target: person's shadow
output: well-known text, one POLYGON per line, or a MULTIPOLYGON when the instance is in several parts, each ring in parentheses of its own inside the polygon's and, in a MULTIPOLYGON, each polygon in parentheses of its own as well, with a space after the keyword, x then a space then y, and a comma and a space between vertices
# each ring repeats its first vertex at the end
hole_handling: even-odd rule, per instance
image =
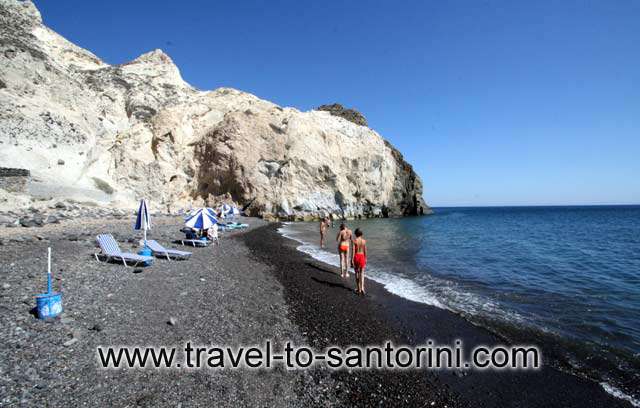
POLYGON ((326 267, 321 266, 311 262, 307 262, 306 265, 316 270, 324 273, 328 273, 332 275, 337 275, 339 274, 337 269, 332 270, 326 267))
POLYGON ((339 288, 352 292, 353 290, 343 284, 339 283, 331 282, 323 280, 313 277, 310 279, 316 282, 333 288, 339 288))

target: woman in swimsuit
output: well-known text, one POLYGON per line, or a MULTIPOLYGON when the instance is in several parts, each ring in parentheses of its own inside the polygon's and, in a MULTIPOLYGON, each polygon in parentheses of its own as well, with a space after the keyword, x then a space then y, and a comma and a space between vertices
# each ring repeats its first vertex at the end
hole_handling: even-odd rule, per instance
POLYGON ((344 223, 340 224, 340 229, 336 239, 338 243, 338 252, 340 256, 340 261, 341 277, 348 278, 348 256, 350 244, 350 234, 344 223))
POLYGON ((356 294, 365 295, 364 286, 364 272, 366 264, 367 250, 366 245, 366 241, 363 237, 363 233, 358 227, 355 231, 355 239, 353 242, 353 253, 352 264, 354 268, 356 277, 356 294))

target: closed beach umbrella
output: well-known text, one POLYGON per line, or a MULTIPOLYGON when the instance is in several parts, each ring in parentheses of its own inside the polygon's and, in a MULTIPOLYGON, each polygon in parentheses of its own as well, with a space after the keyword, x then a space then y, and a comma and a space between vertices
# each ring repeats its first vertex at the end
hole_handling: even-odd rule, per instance
POLYGON ((145 199, 140 200, 140 205, 137 214, 136 222, 134 228, 136 230, 143 230, 145 246, 146 246, 147 236, 147 230, 151 229, 150 217, 149 215, 147 203, 145 199))
POLYGON ((207 230, 217 223, 217 219, 213 216, 204 208, 199 210, 191 217, 185 222, 185 226, 191 228, 207 230))

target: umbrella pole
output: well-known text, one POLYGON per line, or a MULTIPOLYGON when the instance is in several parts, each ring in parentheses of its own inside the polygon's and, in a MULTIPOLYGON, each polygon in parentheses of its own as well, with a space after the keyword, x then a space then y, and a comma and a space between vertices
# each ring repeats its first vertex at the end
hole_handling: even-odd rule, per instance
POLYGON ((48 260, 47 279, 47 293, 50 294, 52 293, 52 285, 51 266, 51 249, 52 248, 48 247, 48 260))

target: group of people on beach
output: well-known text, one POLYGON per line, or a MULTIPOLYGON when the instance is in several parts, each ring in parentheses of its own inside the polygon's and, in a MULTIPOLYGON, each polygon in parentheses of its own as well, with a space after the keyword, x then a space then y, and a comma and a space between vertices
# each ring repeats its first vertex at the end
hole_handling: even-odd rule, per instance
MULTIPOLYGON (((365 295, 364 284, 364 272, 366 264, 367 252, 366 241, 360 228, 356 228, 355 233, 350 230, 343 221, 340 225, 336 238, 338 252, 340 256, 340 269, 342 278, 348 278, 348 272, 350 264, 353 268, 355 273, 356 285, 356 293, 360 295, 365 295)), ((328 230, 332 225, 330 218, 325 217, 320 220, 320 247, 325 248, 325 238, 328 230)))
POLYGON ((211 227, 207 229, 189 228, 183 229, 186 239, 198 239, 205 238, 210 241, 211 241, 215 244, 220 244, 219 237, 219 228, 216 222, 211 227))

